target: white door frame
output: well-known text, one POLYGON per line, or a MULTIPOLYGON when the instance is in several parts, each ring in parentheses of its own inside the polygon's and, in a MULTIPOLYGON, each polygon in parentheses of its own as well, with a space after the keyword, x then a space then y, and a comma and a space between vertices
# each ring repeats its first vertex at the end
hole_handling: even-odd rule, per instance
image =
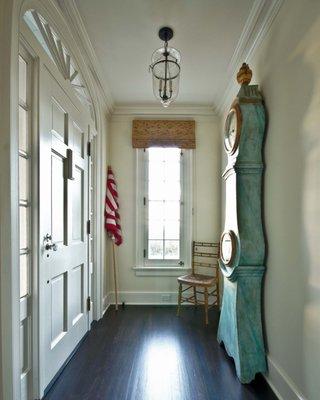
POLYGON ((7 0, 0 2, 0 88, 1 92, 0 101, 0 107, 2 114, 0 121, 0 183, 1 187, 0 196, 0 248, 1 254, 0 277, 0 371, 0 400, 20 399, 20 356, 19 352, 20 342, 20 309, 19 264, 18 223, 19 219, 18 210, 18 116, 18 31, 19 15, 17 2, 7 0))
MULTIPOLYGON (((0 215, 0 250, 1 254, 0 277, 0 400, 20 400, 20 333, 19 264, 18 223, 19 219, 18 210, 18 82, 18 59, 20 24, 21 17, 26 10, 32 8, 37 10, 55 27, 68 48, 72 50, 75 58, 94 102, 97 115, 97 142, 96 177, 96 239, 95 294, 94 299, 95 306, 93 319, 99 319, 102 315, 102 290, 104 258, 103 243, 104 232, 102 220, 103 214, 103 201, 104 184, 103 180, 105 167, 102 163, 104 158, 104 138, 101 130, 104 125, 103 120, 106 116, 107 109, 101 89, 83 59, 81 46, 72 35, 69 27, 54 0, 47 0, 43 3, 39 0, 1 0, 0 5, 0 87, 1 91, 0 102, 0 107, 2 114, 0 121, 0 165, 1 173, 0 182, 1 186, 0 197, 1 204, 0 215)), ((34 352, 33 367, 34 383, 38 388, 37 379, 38 358, 34 352)))

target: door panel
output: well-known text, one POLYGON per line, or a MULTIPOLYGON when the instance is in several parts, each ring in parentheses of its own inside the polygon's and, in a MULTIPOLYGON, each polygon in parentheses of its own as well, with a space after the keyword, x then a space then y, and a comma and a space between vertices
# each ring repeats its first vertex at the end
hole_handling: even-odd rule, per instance
POLYGON ((79 265, 72 269, 70 277, 70 288, 72 295, 71 297, 70 312, 72 320, 72 325, 75 325, 82 316, 84 311, 83 303, 82 298, 83 300, 83 282, 84 278, 83 273, 83 265, 79 265))
POLYGON ((51 158, 51 172, 52 170, 51 181, 51 224, 52 240, 56 243, 65 243, 65 227, 66 223, 65 219, 66 215, 65 204, 65 192, 64 165, 64 158, 60 155, 52 153, 51 158))
POLYGON ((63 337, 67 331, 67 299, 66 292, 67 288, 66 275, 67 274, 63 273, 51 279, 51 342, 51 349, 55 347, 63 337))
POLYGON ((39 306, 40 330, 40 379, 42 391, 49 384, 89 328, 89 314, 86 308, 88 292, 88 243, 86 229, 86 222, 88 218, 88 158, 83 149, 88 140, 88 123, 83 115, 73 104, 69 98, 44 66, 40 73, 40 169, 39 174, 40 188, 39 217, 41 250, 39 278, 40 290, 39 306))
POLYGON ((53 97, 51 98, 52 110, 52 131, 51 129, 52 134, 56 136, 61 141, 66 144, 68 143, 67 141, 68 137, 67 136, 68 116, 67 112, 62 108, 61 104, 53 97))
POLYGON ((72 184, 73 188, 72 193, 72 241, 79 241, 83 240, 83 232, 84 228, 83 223, 83 218, 79 217, 83 215, 83 199, 85 194, 84 191, 84 187, 83 170, 76 166, 74 170, 74 180, 72 184))
POLYGON ((84 149, 84 134, 79 126, 74 123, 73 126, 73 137, 74 143, 73 143, 75 151, 82 157, 83 157, 84 149))

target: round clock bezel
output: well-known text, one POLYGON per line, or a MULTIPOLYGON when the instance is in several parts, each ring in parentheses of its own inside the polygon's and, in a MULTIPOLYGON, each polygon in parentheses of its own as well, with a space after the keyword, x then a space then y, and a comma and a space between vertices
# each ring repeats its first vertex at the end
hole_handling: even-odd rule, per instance
POLYGON ((234 260, 236 252, 236 249, 237 241, 235 233, 231 230, 227 230, 222 233, 220 240, 220 258, 224 264, 224 265, 229 266, 231 265, 234 260), (231 240, 231 247, 232 245, 231 251, 231 255, 229 260, 224 259, 223 255, 222 246, 222 245, 224 238, 228 234, 231 240))
POLYGON ((235 102, 231 107, 226 118, 224 128, 224 147, 227 154, 232 155, 235 153, 238 148, 240 139, 242 120, 241 111, 239 105, 235 102), (226 133, 227 123, 232 114, 236 114, 236 135, 235 140, 232 146, 231 146, 227 144, 228 139, 226 135, 226 133))

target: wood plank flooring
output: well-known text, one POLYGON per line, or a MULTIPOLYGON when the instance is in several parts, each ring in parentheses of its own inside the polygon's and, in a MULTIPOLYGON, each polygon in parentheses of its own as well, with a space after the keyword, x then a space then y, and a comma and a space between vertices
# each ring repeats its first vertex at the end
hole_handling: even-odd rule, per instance
POLYGON ((233 360, 228 357, 224 349, 217 343, 216 334, 219 314, 215 309, 210 310, 209 318, 210 324, 208 328, 204 327, 203 310, 190 307, 182 307, 180 318, 175 316, 176 308, 168 306, 127 306, 117 312, 113 308, 109 309, 103 319, 95 324, 87 337, 46 396, 44 400, 255 400, 273 400, 277 398, 261 376, 249 385, 242 385, 236 377, 233 360))

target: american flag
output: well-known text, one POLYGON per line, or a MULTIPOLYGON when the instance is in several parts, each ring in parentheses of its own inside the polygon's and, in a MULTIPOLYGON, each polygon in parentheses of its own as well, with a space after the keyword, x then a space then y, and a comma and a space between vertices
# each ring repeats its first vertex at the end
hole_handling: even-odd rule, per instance
POLYGON ((112 169, 109 165, 107 176, 107 186, 105 202, 105 227, 107 232, 112 239, 114 239, 116 245, 120 245, 123 241, 120 223, 120 216, 118 211, 119 209, 118 196, 117 189, 112 169))

